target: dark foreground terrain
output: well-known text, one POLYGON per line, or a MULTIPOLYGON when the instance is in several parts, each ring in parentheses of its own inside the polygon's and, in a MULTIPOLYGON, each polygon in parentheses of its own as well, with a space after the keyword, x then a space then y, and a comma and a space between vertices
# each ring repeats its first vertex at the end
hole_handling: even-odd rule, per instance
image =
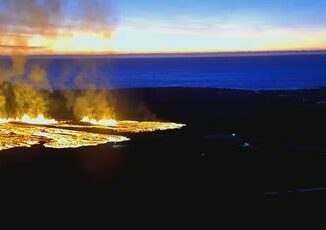
POLYGON ((2 203, 21 205, 26 209, 33 206, 40 205, 46 210, 56 206, 68 212, 85 211, 91 212, 104 208, 104 212, 120 209, 136 213, 144 209, 153 215, 157 212, 175 213, 186 212, 197 215, 215 214, 220 209, 225 214, 234 215, 236 211, 242 212, 252 206, 263 212, 279 207, 296 209, 306 205, 313 206, 326 200, 326 143, 325 139, 326 89, 291 91, 246 91, 210 89, 162 88, 160 89, 144 89, 118 90, 111 92, 118 103, 117 113, 126 119, 158 119, 188 124, 184 129, 129 135, 132 141, 119 144, 112 144, 74 149, 47 149, 40 146, 8 150, 0 152, 0 182, 2 203))

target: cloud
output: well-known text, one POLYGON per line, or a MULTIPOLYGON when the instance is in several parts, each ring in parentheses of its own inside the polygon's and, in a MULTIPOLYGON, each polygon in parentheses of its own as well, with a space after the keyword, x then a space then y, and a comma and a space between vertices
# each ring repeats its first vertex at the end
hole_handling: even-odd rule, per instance
POLYGON ((70 47, 74 46, 73 51, 80 52, 93 49, 95 44, 97 50, 108 50, 108 46, 99 47, 99 44, 104 44, 103 40, 109 38, 114 27, 114 22, 111 21, 113 12, 108 1, 96 0, 72 0, 68 1, 60 0, 43 1, 35 0, 2 0, 0 10, 0 45, 2 48, 2 54, 10 54, 17 51, 28 54, 33 53, 42 52, 53 53, 57 52, 56 48, 59 47, 61 51, 71 52, 70 47), (80 39, 75 42, 77 36, 88 37, 81 41, 80 39), (80 44, 81 48, 75 46, 80 44), (69 3, 74 5, 69 7, 69 3))

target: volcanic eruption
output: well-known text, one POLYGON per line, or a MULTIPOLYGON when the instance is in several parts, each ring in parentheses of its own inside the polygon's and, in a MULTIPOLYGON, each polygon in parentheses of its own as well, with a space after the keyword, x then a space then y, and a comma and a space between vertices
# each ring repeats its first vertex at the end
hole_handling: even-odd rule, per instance
MULTIPOLYGON (((183 124, 153 121, 122 121, 117 119, 117 115, 108 95, 109 91, 98 91, 92 83, 92 75, 87 69, 76 76, 75 83, 80 89, 77 93, 70 90, 63 90, 62 95, 66 109, 74 115, 72 120, 58 120, 52 113, 52 107, 57 107, 56 100, 51 100, 56 96, 47 77, 47 70, 38 64, 28 65, 30 54, 52 51, 59 47, 62 52, 65 48, 69 51, 84 51, 84 47, 78 48, 78 43, 73 45, 73 50, 71 50, 72 40, 68 37, 73 37, 77 34, 87 34, 93 37, 109 38, 113 26, 108 21, 105 12, 98 1, 87 0, 79 2, 79 19, 72 22, 65 19, 61 0, 42 1, 32 0, 3 0, 3 9, 0 9, 0 46, 2 53, 11 56, 10 60, 0 66, 0 150, 8 149, 16 147, 29 147, 36 144, 41 144, 45 147, 56 148, 74 148, 84 146, 91 146, 113 142, 129 141, 128 133, 149 132, 160 130, 174 129, 183 127, 183 124), (86 31, 80 32, 83 27, 93 28, 86 31)), ((96 68, 92 65, 90 69, 96 68)))

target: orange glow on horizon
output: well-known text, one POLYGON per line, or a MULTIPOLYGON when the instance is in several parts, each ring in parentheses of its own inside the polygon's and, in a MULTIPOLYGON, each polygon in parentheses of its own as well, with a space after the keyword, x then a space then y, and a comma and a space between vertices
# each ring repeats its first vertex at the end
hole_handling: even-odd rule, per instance
POLYGON ((50 34, 42 35, 37 34, 33 35, 12 35, 0 34, 0 49, 2 55, 11 55, 15 52, 28 55, 80 55, 131 54, 185 53, 235 52, 276 51, 301 51, 326 50, 326 32, 322 31, 316 31, 312 32, 279 30, 266 31, 255 34, 250 33, 250 31, 228 32, 219 34, 209 33, 200 35, 196 34, 165 33, 161 31, 150 32, 146 31, 118 29, 113 35, 99 31, 62 31, 55 36, 50 34))
POLYGON ((20 36, 18 40, 14 35, 0 35, 0 49, 2 55, 11 55, 17 53, 26 55, 33 54, 31 55, 38 54, 83 54, 104 53, 108 53, 112 52, 111 38, 110 35, 103 32, 94 32, 75 31, 71 32, 64 32, 60 34, 55 36, 39 35, 32 35, 20 36))

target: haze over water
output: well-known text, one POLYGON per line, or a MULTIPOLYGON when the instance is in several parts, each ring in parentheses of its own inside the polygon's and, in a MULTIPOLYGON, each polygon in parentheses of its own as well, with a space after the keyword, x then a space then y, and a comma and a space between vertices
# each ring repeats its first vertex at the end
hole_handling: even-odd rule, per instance
MULTIPOLYGON (((222 88, 257 90, 261 89, 265 90, 274 89, 301 89, 326 87, 326 55, 294 55, 292 56, 235 57, 178 58, 91 58, 86 61, 89 63, 96 63, 97 70, 93 77, 93 82, 97 88, 127 88, 160 87, 187 87, 222 88)), ((60 89, 63 83, 70 88, 74 88, 73 84, 74 74, 79 72, 78 68, 83 68, 82 63, 73 59, 62 59, 58 58, 53 61, 47 63, 46 65, 51 83, 56 89, 60 89), (60 77, 67 66, 70 66, 70 73, 64 78, 60 77)))

